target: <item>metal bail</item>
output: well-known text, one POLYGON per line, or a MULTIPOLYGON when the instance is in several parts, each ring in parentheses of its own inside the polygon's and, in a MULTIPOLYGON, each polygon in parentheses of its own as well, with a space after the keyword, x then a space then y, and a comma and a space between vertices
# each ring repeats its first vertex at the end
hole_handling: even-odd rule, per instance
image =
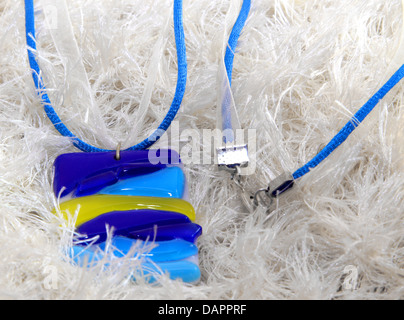
POLYGON ((121 158, 121 142, 120 144, 119 142, 116 150, 115 159, 119 161, 121 158))

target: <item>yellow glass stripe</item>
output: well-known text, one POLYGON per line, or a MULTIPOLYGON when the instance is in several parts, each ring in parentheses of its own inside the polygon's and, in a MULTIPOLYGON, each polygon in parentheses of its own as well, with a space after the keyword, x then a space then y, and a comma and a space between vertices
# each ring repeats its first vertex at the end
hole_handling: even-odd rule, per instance
MULTIPOLYGON (((109 195, 94 195, 90 196, 75 198, 67 201, 60 204, 60 210, 66 220, 74 215, 79 208, 76 224, 78 226, 95 218, 102 214, 115 211, 124 211, 144 209, 148 209, 175 212, 183 214, 189 217, 193 222, 195 219, 195 211, 192 205, 185 200, 174 198, 141 197, 135 196, 109 195)), ((56 209, 52 212, 56 213, 56 209)))

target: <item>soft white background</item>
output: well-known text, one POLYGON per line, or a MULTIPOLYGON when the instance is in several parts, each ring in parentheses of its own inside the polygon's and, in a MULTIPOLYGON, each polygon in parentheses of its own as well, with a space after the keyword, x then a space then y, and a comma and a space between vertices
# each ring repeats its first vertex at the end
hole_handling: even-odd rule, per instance
MULTIPOLYGON (((52 163, 59 154, 76 151, 69 141, 58 134, 46 117, 34 90, 26 55, 23 0, 0 0, 0 298, 5 299, 398 299, 404 298, 404 183, 403 84, 398 85, 339 149, 320 166, 298 182, 293 190, 279 199, 272 210, 255 209, 242 201, 245 196, 224 171, 220 173, 214 165, 186 165, 191 201, 197 211, 197 221, 205 230, 198 243, 202 279, 198 285, 188 285, 163 279, 159 286, 131 283, 127 278, 128 271, 136 265, 113 266, 109 272, 79 269, 62 258, 72 239, 72 227, 61 228, 51 213, 55 202, 52 192, 52 163), (350 291, 349 284, 357 284, 350 291)), ((242 35, 234 62, 233 92, 242 127, 257 129, 256 171, 245 180, 247 192, 261 188, 283 171, 294 171, 314 156, 404 61, 404 53, 399 48, 402 35, 402 5, 400 0, 252 0, 252 10, 242 35)), ((68 0, 68 12, 72 22, 74 37, 80 59, 72 61, 63 56, 52 37, 65 34, 66 24, 51 31, 45 23, 40 0, 36 1, 39 59, 50 97, 59 114, 72 131, 88 142, 112 149, 122 140, 126 148, 146 136, 163 118, 172 100, 176 82, 176 55, 172 24, 172 1, 164 0, 68 0), (142 119, 142 110, 148 111, 142 119)), ((181 129, 215 129, 216 123, 217 75, 226 39, 241 4, 240 0, 184 0, 184 18, 188 63, 188 82, 181 112, 177 118, 181 129)))

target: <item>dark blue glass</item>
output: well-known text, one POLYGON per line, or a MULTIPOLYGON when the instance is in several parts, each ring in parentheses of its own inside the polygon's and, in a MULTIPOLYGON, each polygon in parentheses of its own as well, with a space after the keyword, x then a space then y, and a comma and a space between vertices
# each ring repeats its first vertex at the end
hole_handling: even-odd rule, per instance
POLYGON ((113 235, 118 236, 126 236, 133 238, 145 240, 148 238, 154 239, 157 241, 163 241, 175 239, 182 239, 194 243, 196 239, 201 233, 201 227, 195 224, 191 223, 190 219, 185 215, 179 213, 155 210, 135 210, 131 211, 119 211, 106 213, 79 226, 76 231, 81 235, 78 240, 91 239, 98 236, 94 243, 99 243, 104 242, 107 238, 107 233, 108 229, 113 228, 113 235))
POLYGON ((148 239, 154 239, 157 241, 167 241, 175 239, 182 239, 190 242, 195 243, 197 239, 202 233, 202 228, 200 225, 193 223, 188 223, 186 224, 169 225, 158 227, 157 229, 151 228, 140 230, 131 231, 126 233, 125 236, 135 239, 139 239, 143 240, 148 239))
MULTIPOLYGON (((180 164, 180 159, 178 153, 172 150, 162 150, 154 151, 145 150, 141 151, 122 151, 120 160, 115 160, 115 153, 111 152, 101 153, 76 153, 62 154, 55 160, 54 167, 55 171, 54 180, 54 192, 57 197, 62 190, 61 198, 73 192, 84 180, 91 186, 83 189, 88 191, 92 188, 98 191, 103 187, 113 183, 121 174, 123 178, 147 173, 151 170, 157 170, 165 167, 169 164, 180 164)), ((88 192, 83 193, 87 195, 88 192)))

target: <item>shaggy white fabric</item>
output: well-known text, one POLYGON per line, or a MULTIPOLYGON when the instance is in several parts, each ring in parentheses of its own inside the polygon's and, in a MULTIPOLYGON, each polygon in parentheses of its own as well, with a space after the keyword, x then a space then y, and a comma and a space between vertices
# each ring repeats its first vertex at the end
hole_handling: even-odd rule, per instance
MULTIPOLYGON (((254 209, 243 201, 243 194, 225 172, 219 172, 215 165, 190 164, 186 166, 190 190, 190 200, 197 212, 197 222, 205 229, 199 241, 202 281, 196 285, 187 285, 164 278, 158 286, 130 282, 127 278, 130 262, 103 272, 98 268, 87 270, 76 267, 64 260, 64 251, 72 242, 72 228, 67 225, 61 228, 51 213, 56 201, 52 193, 52 163, 59 154, 77 151, 67 139, 60 136, 49 122, 35 93, 26 55, 23 1, 0 0, 0 209, 0 299, 399 299, 404 297, 404 133, 404 88, 402 82, 379 104, 368 118, 330 158, 297 183, 294 189, 278 200, 271 212, 262 208, 254 209)), ((293 171, 313 157, 404 61, 404 52, 400 47, 403 17, 401 0, 253 0, 251 13, 241 37, 234 63, 233 92, 242 127, 257 129, 256 171, 245 180, 247 191, 258 190, 284 171, 293 171)), ((63 42, 53 39, 58 34, 45 24, 41 2, 36 0, 39 59, 52 102, 71 130, 88 142, 113 149, 120 140, 127 147, 145 137, 160 122, 172 100, 176 81, 176 57, 172 18, 172 1, 166 0, 68 0, 68 8, 75 37, 65 40, 77 45, 80 61, 72 61, 62 56, 63 42)), ((214 129, 216 124, 217 73, 226 38, 241 4, 241 0, 184 0, 184 18, 188 63, 188 83, 181 113, 177 117, 180 129, 214 129)), ((67 31, 68 25, 58 25, 58 32, 67 31)))

